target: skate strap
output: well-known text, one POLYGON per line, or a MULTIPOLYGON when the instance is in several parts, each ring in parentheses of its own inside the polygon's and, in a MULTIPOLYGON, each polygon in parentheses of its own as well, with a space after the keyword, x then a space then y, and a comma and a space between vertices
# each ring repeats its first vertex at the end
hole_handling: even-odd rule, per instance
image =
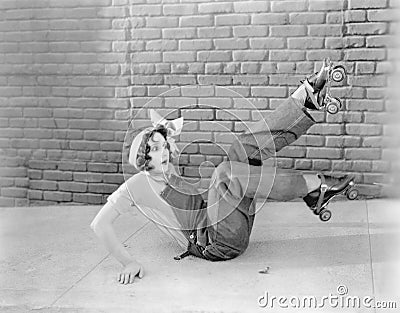
POLYGON ((321 208, 324 198, 326 192, 328 188, 328 184, 327 186, 324 175, 321 173, 319 173, 318 176, 321 180, 320 193, 319 198, 317 204, 317 210, 319 210, 321 208))
POLYGON ((317 97, 314 95, 313 90, 314 92, 313 88, 307 80, 306 78, 303 83, 305 86, 306 91, 308 95, 316 109, 320 110, 321 106, 318 103, 317 97))

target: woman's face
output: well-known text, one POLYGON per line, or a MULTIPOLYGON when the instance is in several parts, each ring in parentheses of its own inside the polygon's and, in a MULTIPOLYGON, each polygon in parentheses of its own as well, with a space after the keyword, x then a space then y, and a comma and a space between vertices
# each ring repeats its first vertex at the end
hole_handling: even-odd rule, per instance
POLYGON ((150 171, 153 173, 162 173, 167 172, 169 163, 169 150, 167 147, 167 142, 163 136, 163 135, 158 132, 155 132, 148 142, 148 144, 150 147, 150 151, 148 154, 151 158, 149 165, 154 168, 150 171))

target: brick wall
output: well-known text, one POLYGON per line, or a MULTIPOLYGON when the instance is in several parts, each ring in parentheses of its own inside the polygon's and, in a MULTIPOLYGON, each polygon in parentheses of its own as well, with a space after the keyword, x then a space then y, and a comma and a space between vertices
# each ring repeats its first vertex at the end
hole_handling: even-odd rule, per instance
MULTIPOLYGON (((319 122, 298 143, 279 152, 279 166, 307 171, 355 172, 363 195, 376 196, 380 191, 371 183, 383 180, 391 165, 383 156, 391 150, 384 147, 386 117, 393 103, 389 101, 386 90, 392 57, 396 54, 392 42, 395 0, 379 0, 217 1, 186 0, 153 1, 109 0, 45 0, 27 1, 2 0, 0 4, 0 163, 0 206, 72 203, 100 204, 123 180, 123 168, 130 174, 132 169, 122 165, 124 140, 130 116, 135 116, 134 126, 144 126, 148 114, 140 108, 155 108, 172 118, 183 116, 187 123, 178 142, 183 152, 179 160, 182 173, 194 181, 209 177, 213 167, 223 160, 223 150, 246 123, 253 123, 262 113, 274 108, 292 92, 300 80, 317 69, 322 59, 328 57, 343 64, 349 73, 347 80, 333 89, 331 93, 343 99, 345 110, 334 116, 319 112, 313 114, 319 122)), ((200 186, 206 188, 206 178, 200 186)))

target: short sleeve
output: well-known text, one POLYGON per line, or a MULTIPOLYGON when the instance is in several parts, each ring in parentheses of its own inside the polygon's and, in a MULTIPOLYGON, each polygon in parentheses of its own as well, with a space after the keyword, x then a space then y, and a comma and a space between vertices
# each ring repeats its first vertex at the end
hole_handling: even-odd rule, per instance
POLYGON ((107 201, 113 205, 114 209, 115 209, 121 214, 130 213, 134 211, 135 209, 134 198, 133 200, 131 193, 130 195, 128 191, 126 182, 125 182, 115 191, 107 198, 107 201))

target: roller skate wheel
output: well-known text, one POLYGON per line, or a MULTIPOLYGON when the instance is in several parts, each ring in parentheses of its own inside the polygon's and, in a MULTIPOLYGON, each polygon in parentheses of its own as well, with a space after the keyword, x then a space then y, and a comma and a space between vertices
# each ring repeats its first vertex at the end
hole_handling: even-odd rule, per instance
POLYGON ((326 107, 328 113, 333 114, 337 114, 339 112, 339 108, 336 103, 332 102, 331 102, 327 105, 327 109, 326 107))
POLYGON ((331 211, 327 210, 324 210, 320 212, 319 217, 321 221, 326 222, 329 220, 330 220, 332 213, 331 215, 331 211))
POLYGON ((344 68, 344 67, 339 65, 334 67, 331 74, 332 80, 336 82, 340 82, 344 80, 346 76, 346 72, 344 68))
POLYGON ((347 191, 346 195, 349 200, 355 200, 357 198, 359 193, 358 194, 358 190, 354 189, 351 189, 347 191))

